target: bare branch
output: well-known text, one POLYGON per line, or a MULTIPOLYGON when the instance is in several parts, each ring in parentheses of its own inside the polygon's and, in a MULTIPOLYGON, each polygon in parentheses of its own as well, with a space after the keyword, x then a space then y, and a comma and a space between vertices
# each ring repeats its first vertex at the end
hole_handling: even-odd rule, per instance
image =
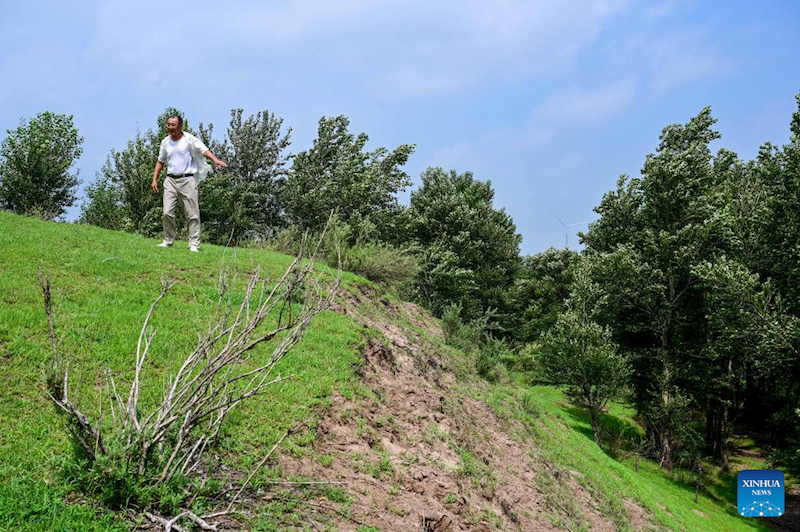
POLYGON ((142 347, 142 343, 145 338, 148 324, 157 305, 175 283, 172 281, 168 281, 162 278, 162 289, 160 294, 152 304, 145 318, 138 340, 136 356, 135 376, 129 392, 127 412, 129 421, 137 431, 141 432, 141 427, 139 423, 137 410, 138 406, 140 386, 140 376, 145 359, 155 333, 154 331, 145 342, 145 347, 143 352, 142 347))
POLYGON ((43 293, 44 304, 45 312, 48 318, 50 339, 53 352, 53 356, 54 364, 58 364, 59 360, 57 346, 54 322, 51 305, 51 286, 48 278, 46 278, 41 267, 39 269, 39 280, 43 293))
POLYGON ((297 430, 302 425, 296 425, 283 434, 267 454, 253 470, 227 507, 226 511, 229 512, 245 488, 247 486, 254 476, 266 462, 287 436, 297 430))
POLYGON ((217 525, 212 525, 208 523, 202 518, 198 516, 189 510, 184 510, 185 515, 202 529, 205 530, 217 531, 218 529, 217 525))
MULTIPOLYGON (((281 361, 302 338, 314 317, 329 307, 341 280, 341 274, 324 286, 323 279, 330 279, 328 271, 316 272, 314 256, 306 256, 308 243, 304 241, 302 249, 276 283, 263 280, 257 267, 245 286, 243 298, 236 311, 229 303, 223 308, 223 298, 230 284, 221 271, 214 320, 208 324, 206 333, 199 335, 196 347, 183 361, 175 374, 164 381, 162 401, 148 415, 140 417, 140 398, 145 364, 156 334, 151 324, 156 308, 175 283, 162 278, 162 288, 145 315, 137 342, 133 375, 126 401, 120 396, 113 375, 107 371, 105 386, 108 390, 115 441, 127 442, 125 450, 127 463, 139 465, 133 472, 146 482, 165 482, 177 475, 189 475, 203 463, 204 453, 217 439, 227 415, 243 401, 267 393, 270 386, 293 376, 272 376, 281 361), (274 342, 271 352, 259 349, 268 342, 274 342)), ((69 368, 60 358, 51 307, 50 285, 44 275, 40 274, 46 312, 48 316, 53 357, 52 371, 48 378, 48 396, 69 420, 68 426, 80 446, 93 458, 108 454, 101 432, 68 400, 69 368)), ((216 530, 218 525, 208 523, 210 517, 229 514, 254 476, 279 447, 286 437, 299 427, 294 427, 280 438, 239 489, 225 512, 200 517, 186 509, 169 520, 155 513, 145 512, 147 518, 169 530, 183 530, 175 523, 186 517, 203 530, 216 530)))
POLYGON ((183 516, 183 514, 180 514, 176 517, 169 520, 145 510, 144 515, 153 522, 163 525, 165 532, 168 532, 174 529, 178 532, 184 532, 183 528, 173 523, 183 516))

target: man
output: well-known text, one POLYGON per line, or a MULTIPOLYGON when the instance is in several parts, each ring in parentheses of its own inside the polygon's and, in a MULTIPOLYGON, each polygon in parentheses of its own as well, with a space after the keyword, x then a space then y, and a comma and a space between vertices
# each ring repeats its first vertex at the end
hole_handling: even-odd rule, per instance
POLYGON ((163 220, 164 239, 157 247, 171 247, 176 237, 175 217, 174 212, 177 201, 181 202, 186 217, 190 252, 199 252, 200 238, 200 218, 198 196, 198 184, 205 176, 210 168, 205 158, 209 159, 218 166, 227 167, 226 163, 220 160, 195 136, 182 131, 183 121, 182 116, 170 116, 167 120, 167 128, 169 135, 162 140, 159 155, 154 171, 151 187, 154 193, 158 193, 158 179, 164 165, 167 164, 167 176, 164 182, 163 207, 163 220))

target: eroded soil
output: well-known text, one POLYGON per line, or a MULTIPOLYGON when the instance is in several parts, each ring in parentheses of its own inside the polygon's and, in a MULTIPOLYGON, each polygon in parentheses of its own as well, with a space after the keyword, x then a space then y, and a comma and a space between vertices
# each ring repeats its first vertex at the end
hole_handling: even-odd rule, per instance
MULTIPOLYGON (((518 432, 501 421, 489 406, 460 394, 449 357, 439 352, 430 338, 442 335, 435 323, 421 308, 405 303, 398 307, 383 299, 381 312, 368 312, 363 309, 372 294, 344 294, 336 311, 351 315, 365 327, 370 338, 364 350, 361 381, 373 393, 349 399, 336 394, 317 427, 313 453, 298 458, 286 453, 279 460, 284 477, 299 476, 341 487, 352 501, 345 512, 322 496, 308 499, 299 511, 305 512, 300 528, 354 530, 368 526, 384 531, 426 530, 439 532, 454 531, 524 530, 529 531, 570 529, 576 523, 596 531, 612 531, 616 528, 599 510, 595 501, 574 477, 535 457, 530 442, 522 442, 510 435, 518 432), (545 474, 566 487, 575 501, 569 509, 539 490, 537 476, 545 474)), ((625 503, 634 522, 644 530, 648 524, 643 510, 632 501, 625 503)))

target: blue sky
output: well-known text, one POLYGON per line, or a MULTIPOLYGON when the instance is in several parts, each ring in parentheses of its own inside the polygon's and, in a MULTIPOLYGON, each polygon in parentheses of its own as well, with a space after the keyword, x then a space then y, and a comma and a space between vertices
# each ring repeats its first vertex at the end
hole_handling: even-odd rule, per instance
POLYGON ((292 153, 311 147, 320 116, 348 115, 353 132, 367 132, 372 147, 414 143, 418 147, 406 168, 418 186, 420 171, 431 165, 473 171, 478 179, 490 179, 496 191, 495 204, 511 213, 523 238, 522 252, 528 254, 564 245, 564 231, 553 212, 567 224, 596 219, 593 209, 622 173, 638 175, 646 154, 654 151, 662 127, 687 120, 710 104, 723 139, 714 143, 752 159, 763 142, 787 143, 795 93, 800 92, 800 3, 793 1, 516 1, 399 1, 169 2, 15 2, 0 0, 0 132, 17 126, 20 120, 44 110, 71 114, 85 139, 84 153, 77 165, 84 184, 93 180, 111 149, 122 149, 138 128, 147 129, 168 105, 182 109, 191 123, 213 123, 220 135, 228 124, 230 108, 242 107, 247 115, 268 108, 293 129, 292 153))

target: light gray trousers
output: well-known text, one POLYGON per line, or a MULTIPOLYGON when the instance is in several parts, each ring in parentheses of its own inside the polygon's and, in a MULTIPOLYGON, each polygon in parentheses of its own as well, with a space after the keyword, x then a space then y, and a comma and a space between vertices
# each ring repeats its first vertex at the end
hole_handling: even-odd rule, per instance
POLYGON ((167 177, 164 182, 163 205, 163 217, 164 241, 172 245, 176 237, 175 207, 178 202, 182 204, 187 222, 187 228, 190 245, 200 246, 200 217, 197 182, 194 177, 177 178, 167 177))

